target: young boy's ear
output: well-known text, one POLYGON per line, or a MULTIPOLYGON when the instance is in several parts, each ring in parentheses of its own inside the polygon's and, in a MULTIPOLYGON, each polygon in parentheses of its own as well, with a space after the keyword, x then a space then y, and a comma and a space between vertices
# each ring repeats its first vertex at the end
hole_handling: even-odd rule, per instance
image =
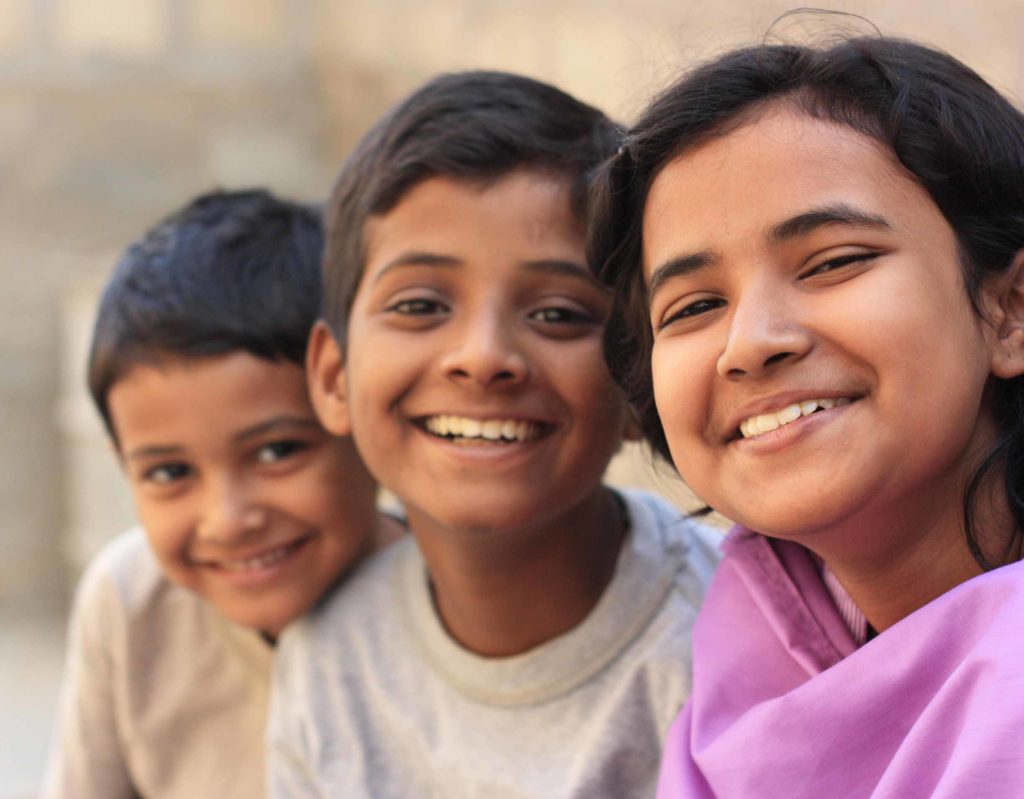
POLYGON ((343 436, 351 434, 342 352, 333 334, 324 321, 317 321, 312 330, 306 355, 306 369, 310 398, 314 409, 322 425, 332 434, 343 436))
POLYGON ((998 296, 993 298, 990 306, 994 315, 994 319, 997 336, 992 357, 992 373, 998 377, 1008 379, 1024 374, 1024 248, 1016 253, 1009 269, 993 282, 998 296))

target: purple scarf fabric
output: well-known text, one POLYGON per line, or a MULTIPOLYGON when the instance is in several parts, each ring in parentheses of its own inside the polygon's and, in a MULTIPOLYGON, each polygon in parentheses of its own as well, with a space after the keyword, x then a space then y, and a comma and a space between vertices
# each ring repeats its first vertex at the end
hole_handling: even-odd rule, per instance
POLYGON ((796 544, 777 541, 737 528, 725 543, 725 556, 713 581, 693 633, 694 685, 692 697, 671 729, 664 751, 658 799, 817 799, 1024 798, 1024 561, 1001 568, 963 583, 857 649, 826 590, 810 553, 796 544))

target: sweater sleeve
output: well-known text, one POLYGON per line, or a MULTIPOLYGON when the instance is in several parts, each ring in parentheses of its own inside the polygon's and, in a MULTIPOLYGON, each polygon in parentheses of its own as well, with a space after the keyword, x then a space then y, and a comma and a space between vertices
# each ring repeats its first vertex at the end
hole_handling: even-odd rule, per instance
POLYGON ((138 796, 131 779, 125 748, 126 731, 119 729, 116 681, 123 678, 123 662, 118 663, 117 652, 122 650, 126 611, 106 562, 109 548, 93 561, 79 584, 71 614, 65 670, 57 721, 42 795, 44 799, 131 799, 138 796))

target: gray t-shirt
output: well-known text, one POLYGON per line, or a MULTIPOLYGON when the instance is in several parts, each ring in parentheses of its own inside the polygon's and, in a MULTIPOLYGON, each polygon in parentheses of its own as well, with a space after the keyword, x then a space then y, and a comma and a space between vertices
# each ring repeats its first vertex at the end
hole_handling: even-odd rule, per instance
POLYGON ((115 538, 93 561, 79 584, 72 616, 67 663, 57 729, 43 795, 47 799, 128 799, 141 796, 163 799, 250 799, 264 795, 264 738, 272 649, 257 633, 226 620, 206 600, 166 580, 140 529, 115 538))
POLYGON ((320 608, 285 632, 277 654, 269 731, 271 796, 394 799, 494 799, 653 796, 662 739, 690 691, 690 634, 696 612, 718 559, 719 534, 684 518, 662 498, 631 490, 623 493, 631 523, 611 582, 595 609, 574 629, 526 653, 506 658, 483 658, 464 649, 448 635, 433 606, 424 561, 413 540, 407 538, 371 559, 320 608))

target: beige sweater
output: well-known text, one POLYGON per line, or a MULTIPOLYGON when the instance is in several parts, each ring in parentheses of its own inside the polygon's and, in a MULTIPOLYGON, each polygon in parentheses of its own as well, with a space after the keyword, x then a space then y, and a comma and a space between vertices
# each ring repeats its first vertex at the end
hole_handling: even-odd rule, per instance
POLYGON ((264 731, 272 650, 256 633, 228 622, 207 603, 165 579, 141 531, 133 529, 108 545, 90 565, 77 591, 69 633, 69 651, 57 730, 43 795, 47 799, 115 799, 138 796, 160 799, 250 799, 264 795, 264 731))

